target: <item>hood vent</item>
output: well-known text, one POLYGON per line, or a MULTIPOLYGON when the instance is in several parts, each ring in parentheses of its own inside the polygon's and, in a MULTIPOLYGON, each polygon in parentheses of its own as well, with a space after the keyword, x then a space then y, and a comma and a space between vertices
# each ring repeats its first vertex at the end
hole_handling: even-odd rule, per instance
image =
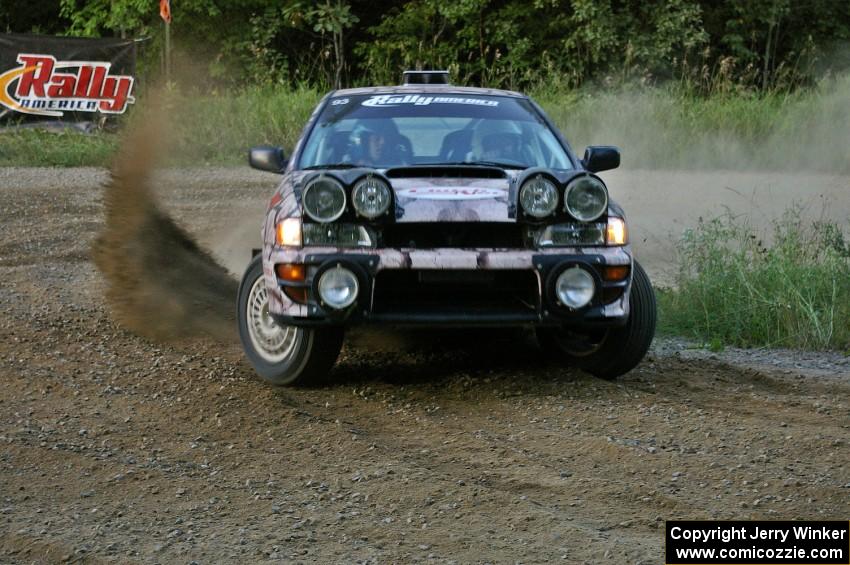
POLYGON ((479 166, 470 167, 462 166, 447 166, 436 165, 432 166, 420 166, 400 167, 387 170, 386 175, 389 179, 398 178, 483 178, 499 179, 508 177, 506 172, 500 168, 479 166))

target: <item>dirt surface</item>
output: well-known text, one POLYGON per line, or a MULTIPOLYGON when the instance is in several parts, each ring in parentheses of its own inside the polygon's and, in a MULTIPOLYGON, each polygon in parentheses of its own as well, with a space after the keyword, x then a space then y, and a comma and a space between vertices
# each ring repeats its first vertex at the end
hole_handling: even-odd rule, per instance
MULTIPOLYGON (((167 563, 330 562, 477 562, 662 563, 663 521, 675 518, 848 519, 850 510, 850 369, 842 356, 760 351, 697 352, 674 340, 662 340, 639 368, 614 384, 545 361, 525 334, 373 335, 349 341, 327 387, 310 390, 273 389, 255 378, 235 342, 197 338, 170 345, 149 341, 116 324, 104 302, 105 283, 90 259, 90 245, 103 226, 103 170, 0 169, 0 563, 65 562, 167 563)), ((233 271, 241 270, 276 177, 244 170, 167 172, 158 183, 167 210, 233 271)), ((652 275, 666 265, 637 242, 652 275)), ((627 198, 640 199, 638 188, 621 198, 634 218, 642 217, 627 198)), ((661 222, 649 225, 658 235, 678 228, 661 222)), ((662 216, 670 205, 662 198, 656 208, 662 216)))

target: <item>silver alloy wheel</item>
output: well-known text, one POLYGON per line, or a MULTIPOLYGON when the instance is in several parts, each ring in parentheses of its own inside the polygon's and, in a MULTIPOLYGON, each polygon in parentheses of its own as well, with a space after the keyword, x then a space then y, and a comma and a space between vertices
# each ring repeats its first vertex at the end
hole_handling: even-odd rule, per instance
POLYGON ((248 331, 254 349, 264 360, 270 363, 278 363, 284 361, 292 355, 301 336, 299 329, 293 326, 280 326, 272 317, 269 312, 268 292, 263 277, 259 276, 252 286, 248 299, 246 309, 246 316, 248 331))

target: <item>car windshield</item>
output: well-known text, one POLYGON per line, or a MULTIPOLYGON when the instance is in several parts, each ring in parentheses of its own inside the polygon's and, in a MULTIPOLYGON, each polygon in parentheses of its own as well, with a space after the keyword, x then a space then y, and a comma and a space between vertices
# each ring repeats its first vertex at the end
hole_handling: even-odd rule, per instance
POLYGON ((572 165, 563 146, 528 100, 504 96, 420 93, 416 94, 382 94, 334 97, 329 99, 304 145, 298 165, 301 169, 331 167, 362 166, 383 169, 404 166, 446 164, 473 164, 492 165, 518 169, 537 166, 558 169, 571 169, 572 165))

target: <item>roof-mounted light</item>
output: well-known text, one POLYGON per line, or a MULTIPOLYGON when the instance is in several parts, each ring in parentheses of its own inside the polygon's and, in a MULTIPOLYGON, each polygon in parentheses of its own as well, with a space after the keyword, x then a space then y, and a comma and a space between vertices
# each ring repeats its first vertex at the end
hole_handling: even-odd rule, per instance
POLYGON ((417 85, 421 84, 428 85, 449 85, 449 72, 445 70, 410 70, 403 72, 403 85, 417 85))

